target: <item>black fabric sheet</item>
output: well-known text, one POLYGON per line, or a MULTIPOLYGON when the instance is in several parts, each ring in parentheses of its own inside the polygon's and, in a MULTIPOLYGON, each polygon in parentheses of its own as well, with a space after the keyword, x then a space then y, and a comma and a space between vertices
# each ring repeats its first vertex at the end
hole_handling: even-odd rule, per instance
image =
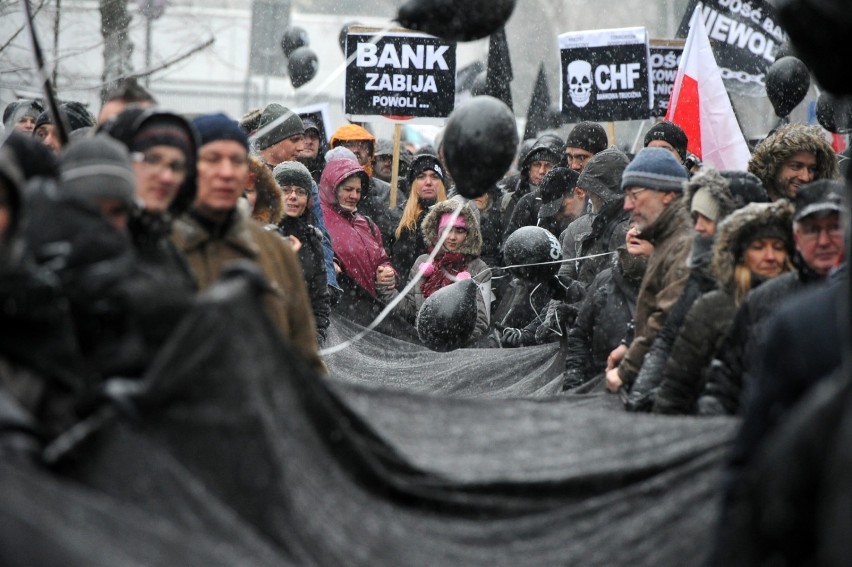
MULTIPOLYGON (((185 321, 149 371, 144 395, 122 405, 135 405, 139 419, 111 419, 66 457, 63 472, 116 501, 123 500, 186 531, 203 533, 217 542, 229 516, 239 528, 225 549, 242 550, 248 559, 230 564, 264 564, 267 541, 284 565, 428 565, 697 565, 707 554, 715 516, 720 466, 736 423, 732 420, 659 417, 593 409, 602 393, 541 399, 553 374, 554 347, 492 351, 462 351, 440 355, 382 337, 377 343, 364 342, 330 358, 331 380, 314 376, 292 348, 280 343, 256 301, 234 280, 216 292, 185 321), (407 365, 408 382, 378 367, 381 348, 407 365), (496 375, 495 383, 482 385, 467 377, 476 369, 496 375), (522 357, 541 366, 500 371, 522 357), (458 369, 472 353, 483 354, 480 363, 458 369), (355 372, 351 357, 375 369, 355 372), (522 379, 537 372, 541 375, 528 385, 522 379), (449 379, 455 367, 459 384, 449 379), (436 361, 426 369, 425 355, 436 361)), ((104 528, 102 536, 117 545, 131 534, 104 528)), ((357 330, 335 322, 331 331, 338 339, 357 330)), ((13 498, 3 489, 0 509, 13 498)))

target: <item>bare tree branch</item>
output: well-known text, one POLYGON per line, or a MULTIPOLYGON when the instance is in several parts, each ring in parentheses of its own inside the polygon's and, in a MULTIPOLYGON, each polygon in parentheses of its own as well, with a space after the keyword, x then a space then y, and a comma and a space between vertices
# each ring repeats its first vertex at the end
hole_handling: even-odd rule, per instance
POLYGON ((202 44, 198 45, 186 52, 171 59, 156 67, 128 75, 127 78, 140 78, 152 75, 182 61, 207 48, 215 43, 215 37, 212 37, 202 44))
MULTIPOLYGON (((12 35, 4 44, 0 45, 0 53, 2 53, 17 37, 22 31, 26 29, 26 25, 23 25, 15 31, 12 35)), ((34 10, 34 16, 38 14, 40 10, 45 6, 46 0, 41 0, 38 6, 34 10)))

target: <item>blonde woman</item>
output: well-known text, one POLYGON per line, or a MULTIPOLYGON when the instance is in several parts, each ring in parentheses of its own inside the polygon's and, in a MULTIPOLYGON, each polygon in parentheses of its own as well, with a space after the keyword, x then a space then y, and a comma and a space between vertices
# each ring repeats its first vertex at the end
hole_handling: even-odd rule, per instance
POLYGON ((430 207, 447 199, 444 183, 444 170, 437 157, 430 155, 420 155, 414 159, 410 167, 407 178, 411 190, 399 224, 394 234, 395 238, 391 250, 391 262, 399 275, 408 275, 415 259, 426 252, 427 246, 423 236, 421 225, 430 207))

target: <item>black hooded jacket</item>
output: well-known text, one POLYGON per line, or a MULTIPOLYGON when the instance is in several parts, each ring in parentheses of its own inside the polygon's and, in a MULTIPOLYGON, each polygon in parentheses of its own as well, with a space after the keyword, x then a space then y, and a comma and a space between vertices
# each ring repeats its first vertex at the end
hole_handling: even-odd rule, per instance
POLYGON ((555 165, 562 159, 564 150, 564 142, 557 135, 547 134, 542 136, 537 140, 524 159, 518 181, 513 187, 507 187, 502 198, 501 205, 505 230, 503 237, 503 242, 518 228, 525 226, 533 226, 537 224, 538 212, 541 202, 534 197, 529 198, 527 205, 515 219, 515 210, 522 198, 532 193, 532 187, 529 180, 530 166, 542 150, 552 155, 555 165))
POLYGON ((279 223, 277 231, 284 236, 294 236, 299 239, 302 245, 297 254, 300 261, 316 324, 318 342, 321 347, 325 342, 330 321, 331 306, 326 274, 322 244, 322 233, 315 227, 308 222, 313 218, 309 208, 306 208, 305 214, 301 217, 296 218, 285 215, 279 223))
POLYGON ((571 389, 587 382, 605 370, 608 356, 624 337, 627 326, 635 314, 636 299, 644 272, 645 260, 630 257, 623 248, 610 261, 610 267, 599 273, 592 282, 584 299, 575 322, 568 333, 564 389, 571 389), (627 264, 622 265, 622 256, 627 260, 627 264))

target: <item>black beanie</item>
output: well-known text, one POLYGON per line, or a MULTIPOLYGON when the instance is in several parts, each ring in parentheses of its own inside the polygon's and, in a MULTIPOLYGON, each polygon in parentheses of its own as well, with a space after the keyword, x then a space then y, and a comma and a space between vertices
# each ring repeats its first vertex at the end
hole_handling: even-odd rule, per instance
POLYGON ((262 113, 257 128, 258 132, 270 124, 286 116, 283 120, 270 130, 262 135, 257 136, 255 143, 258 149, 263 150, 285 139, 295 135, 304 134, 305 128, 302 120, 299 115, 287 108, 279 104, 273 103, 267 106, 262 113))
POLYGON ((442 182, 444 181, 444 170, 437 157, 433 155, 425 154, 418 156, 412 161, 408 172, 407 179, 410 187, 412 186, 415 179, 423 172, 428 170, 433 171, 438 175, 442 182))
MULTIPOLYGON (((81 128, 96 126, 96 121, 94 117, 85 107, 82 103, 75 101, 60 104, 59 109, 60 114, 65 117, 69 128, 69 133, 81 128)), ((35 128, 37 130, 41 126, 45 124, 54 124, 49 112, 46 110, 39 115, 36 121, 35 128)))
POLYGON ((683 162, 687 156, 688 139, 684 131, 677 125, 671 122, 666 121, 655 124, 646 134, 644 140, 644 147, 648 147, 649 143, 655 140, 659 140, 667 142, 677 151, 680 156, 680 161, 683 162))
POLYGON ((581 122, 574 127, 568 136, 565 143, 565 147, 576 147, 594 154, 601 152, 608 147, 609 143, 608 135, 601 125, 593 122, 581 122))
POLYGON ((182 122, 176 117, 155 114, 141 124, 128 145, 130 152, 143 152, 155 146, 161 145, 175 147, 188 156, 191 152, 190 148, 194 146, 191 137, 192 132, 188 128, 188 124, 182 122))

